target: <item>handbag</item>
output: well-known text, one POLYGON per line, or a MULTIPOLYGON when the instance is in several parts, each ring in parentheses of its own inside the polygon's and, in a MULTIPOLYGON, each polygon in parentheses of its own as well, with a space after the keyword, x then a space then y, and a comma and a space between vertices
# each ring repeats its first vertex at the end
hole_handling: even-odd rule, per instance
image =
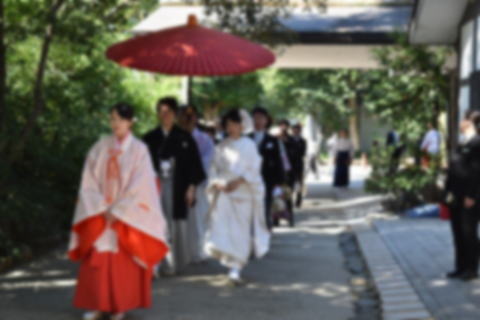
POLYGON ((439 205, 440 209, 440 219, 445 220, 450 220, 451 218, 451 214, 450 209, 447 204, 442 203, 439 205))

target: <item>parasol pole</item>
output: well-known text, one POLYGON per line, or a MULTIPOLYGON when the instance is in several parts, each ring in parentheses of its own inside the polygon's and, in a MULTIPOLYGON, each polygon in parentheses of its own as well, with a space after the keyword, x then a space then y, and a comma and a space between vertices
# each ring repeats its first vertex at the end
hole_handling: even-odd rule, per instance
POLYGON ((191 105, 193 102, 193 78, 192 76, 188 76, 187 79, 187 105, 191 105))
POLYGON ((192 103, 193 101, 193 77, 191 76, 184 76, 183 78, 182 76, 182 81, 181 98, 182 102, 188 105, 192 103))

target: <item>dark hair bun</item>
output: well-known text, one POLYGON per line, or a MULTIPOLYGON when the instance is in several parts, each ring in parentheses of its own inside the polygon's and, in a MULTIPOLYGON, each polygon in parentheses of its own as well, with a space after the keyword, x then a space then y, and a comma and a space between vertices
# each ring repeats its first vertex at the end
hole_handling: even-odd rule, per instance
POLYGON ((135 113, 134 115, 134 110, 132 106, 126 103, 118 103, 111 107, 110 112, 116 111, 119 116, 123 119, 132 121, 134 119, 135 113))

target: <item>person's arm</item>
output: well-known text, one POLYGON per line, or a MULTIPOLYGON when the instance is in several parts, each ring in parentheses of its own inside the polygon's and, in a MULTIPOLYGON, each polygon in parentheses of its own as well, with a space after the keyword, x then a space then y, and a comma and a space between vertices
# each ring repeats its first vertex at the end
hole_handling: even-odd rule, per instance
POLYGON ((187 145, 184 155, 186 157, 182 160, 186 160, 188 164, 186 167, 188 169, 186 173, 188 174, 189 184, 195 186, 201 184, 206 178, 206 174, 204 170, 199 150, 197 145, 195 141, 192 136, 187 134, 183 143, 187 145))
POLYGON ((249 140, 250 143, 243 146, 242 153, 243 157, 236 162, 230 169, 230 170, 238 177, 228 182, 225 188, 225 192, 230 192, 234 191, 243 184, 255 184, 261 182, 261 167, 262 159, 260 155, 254 142, 249 140))
POLYGON ((301 141, 303 142, 302 145, 301 155, 302 159, 306 157, 306 155, 308 147, 308 143, 305 138, 304 140, 303 137, 301 141))
POLYGON ((477 138, 471 142, 466 149, 467 150, 465 155, 469 170, 469 179, 468 179, 465 197, 465 202, 464 204, 466 208, 472 208, 480 199, 480 139, 477 138))
POLYGON ((157 145, 154 132, 155 131, 151 131, 143 136, 142 140, 146 145, 148 149, 151 161, 153 165, 155 172, 159 173, 159 162, 157 158, 156 160, 157 153, 156 155, 157 149, 156 151, 157 145))
POLYGON ((187 133, 182 140, 184 141, 180 142, 185 146, 185 150, 183 150, 183 157, 182 161, 184 161, 186 165, 185 168, 185 174, 188 180, 188 187, 185 195, 185 199, 188 206, 192 206, 195 201, 196 186, 202 183, 206 179, 206 175, 203 166, 198 147, 195 141, 191 135, 187 133))
POLYGON ((279 184, 278 185, 286 183, 288 178, 287 176, 289 171, 291 170, 291 166, 288 157, 284 143, 280 140, 277 140, 278 152, 278 164, 277 162, 278 167, 277 172, 281 172, 284 174, 282 175, 278 175, 277 180, 275 184, 279 184))

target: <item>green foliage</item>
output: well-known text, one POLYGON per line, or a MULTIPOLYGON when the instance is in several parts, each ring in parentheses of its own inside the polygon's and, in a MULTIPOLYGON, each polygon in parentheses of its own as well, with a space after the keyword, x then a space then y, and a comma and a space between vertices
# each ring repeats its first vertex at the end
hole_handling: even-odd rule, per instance
MULTIPOLYGON (((428 200, 432 189, 435 185, 439 169, 438 162, 427 169, 413 164, 401 166, 398 169, 392 158, 392 154, 394 151, 394 147, 378 146, 372 150, 370 160, 373 170, 370 176, 366 182, 366 190, 370 192, 388 194, 393 196, 392 206, 396 210, 402 210, 410 208, 428 200)), ((397 164, 401 163, 403 159, 399 159, 397 164)))
POLYGON ((366 91, 366 104, 370 110, 390 123, 400 136, 405 152, 399 162, 401 168, 397 171, 391 171, 391 155, 393 151, 381 146, 371 160, 375 169, 367 184, 367 189, 374 192, 383 192, 393 194, 398 202, 410 207, 423 201, 428 201, 435 188, 435 183, 440 173, 440 165, 441 159, 436 159, 435 164, 427 170, 415 165, 405 165, 405 160, 420 157, 419 142, 421 138, 426 131, 429 123, 438 124, 439 115, 447 109, 450 94, 448 76, 443 69, 450 52, 449 48, 434 48, 410 45, 405 37, 399 37, 397 45, 376 50, 376 54, 379 61, 388 71, 388 75, 384 77, 373 78, 371 90, 366 91))
POLYGON ((108 45, 125 38, 124 31, 129 29, 156 1, 146 1, 134 6, 123 7, 124 1, 109 0, 105 1, 67 1, 60 12, 49 54, 43 83, 45 108, 37 120, 34 134, 28 138, 26 149, 21 158, 13 163, 7 162, 8 152, 18 144, 18 139, 32 110, 33 100, 33 90, 46 21, 48 8, 52 1, 38 1, 34 7, 30 1, 9 1, 6 9, 8 85, 7 104, 7 127, 0 137, 0 149, 5 156, 0 159, 0 257, 16 255, 26 245, 36 247, 55 236, 63 235, 69 228, 79 181, 79 176, 85 154, 94 141, 102 134, 108 133, 108 111, 111 105, 122 100, 135 105, 139 121, 135 129, 140 134, 155 125, 154 106, 156 99, 165 94, 177 94, 181 83, 179 78, 156 76, 124 69, 107 60, 104 53, 108 45))
POLYGON ((449 101, 449 76, 445 71, 444 67, 451 50, 446 48, 409 45, 406 36, 399 36, 397 45, 389 47, 384 47, 375 51, 376 56, 380 63, 388 72, 386 76, 378 75, 372 79, 370 90, 366 91, 366 106, 373 112, 390 123, 401 136, 403 141, 410 146, 417 143, 419 139, 426 130, 428 123, 437 123, 439 115, 447 109, 449 101))
POLYGON ((264 90, 261 83, 261 73, 257 72, 238 76, 207 78, 195 78, 193 85, 193 100, 205 114, 206 118, 213 119, 219 115, 226 107, 238 107, 250 109, 259 102, 259 97, 263 96, 264 90))
POLYGON ((290 69, 288 70, 271 70, 263 73, 262 81, 266 92, 264 99, 265 104, 276 113, 286 117, 298 117, 305 114, 311 114, 318 122, 322 128, 324 135, 328 136, 339 129, 347 127, 349 118, 356 111, 351 108, 350 102, 352 98, 357 104, 361 104, 364 96, 364 92, 368 91, 372 78, 381 76, 384 72, 371 70, 316 70, 290 69))

